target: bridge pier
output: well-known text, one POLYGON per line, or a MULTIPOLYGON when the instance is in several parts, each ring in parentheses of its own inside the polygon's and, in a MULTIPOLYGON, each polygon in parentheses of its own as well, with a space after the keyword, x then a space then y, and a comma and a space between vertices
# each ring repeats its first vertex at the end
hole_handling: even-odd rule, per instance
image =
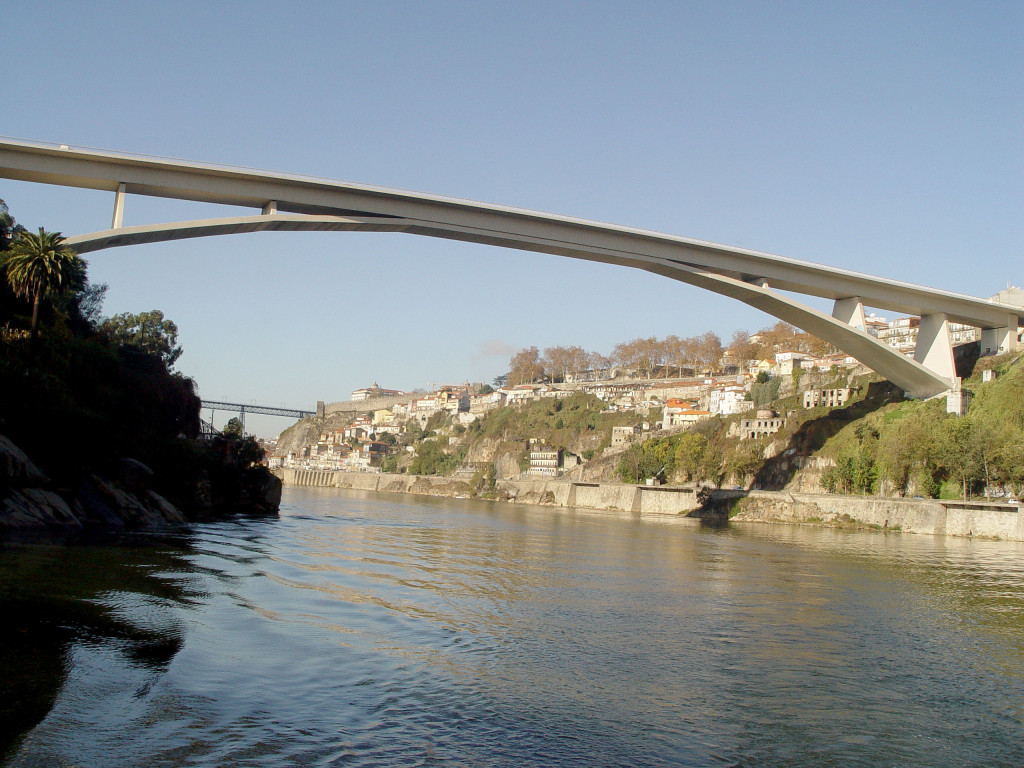
POLYGON ((126 193, 126 186, 125 182, 120 182, 115 193, 114 206, 111 229, 118 229, 122 227, 123 223, 124 202, 126 193))
POLYGON ((956 376, 955 366, 948 317, 944 314, 929 314, 921 316, 914 359, 925 367, 937 374, 948 379, 952 383, 956 376))
POLYGON ((1017 335, 1017 318, 1008 315, 1006 327, 982 328, 980 348, 982 354, 1000 354, 1017 351, 1019 346, 1017 335))
POLYGON ((854 297, 842 298, 835 301, 832 313, 832 317, 862 331, 866 330, 866 323, 863 303, 861 297, 855 295, 854 297))

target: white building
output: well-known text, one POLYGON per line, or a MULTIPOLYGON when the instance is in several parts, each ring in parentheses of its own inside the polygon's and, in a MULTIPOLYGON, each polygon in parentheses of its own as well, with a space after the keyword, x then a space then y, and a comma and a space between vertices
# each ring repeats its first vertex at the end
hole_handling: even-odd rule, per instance
POLYGON ((721 388, 711 389, 709 393, 709 410, 712 414, 727 415, 742 413, 753 408, 753 403, 746 398, 747 394, 743 386, 732 385, 721 388))
POLYGON ((400 396, 406 393, 396 390, 382 389, 375 381, 372 386, 359 389, 353 391, 351 397, 351 401, 356 402, 382 396, 400 396))
POLYGON ((695 408, 689 403, 673 397, 667 403, 664 410, 664 427, 688 426, 713 416, 711 412, 695 408))
POLYGON ((530 465, 528 473, 534 475, 556 477, 560 474, 560 468, 561 450, 542 443, 535 443, 530 450, 530 465))
POLYGON ((885 329, 879 331, 878 338, 890 346, 905 353, 911 353, 915 350, 920 321, 919 317, 903 317, 892 320, 885 329))
POLYGON ((785 375, 791 375, 794 369, 803 367, 803 361, 808 360, 812 357, 805 353, 793 351, 780 352, 775 354, 776 366, 780 374, 785 375))
POLYGON ((473 414, 481 414, 493 409, 500 407, 504 404, 506 397, 504 393, 499 390, 488 394, 470 395, 469 400, 469 412, 473 414))

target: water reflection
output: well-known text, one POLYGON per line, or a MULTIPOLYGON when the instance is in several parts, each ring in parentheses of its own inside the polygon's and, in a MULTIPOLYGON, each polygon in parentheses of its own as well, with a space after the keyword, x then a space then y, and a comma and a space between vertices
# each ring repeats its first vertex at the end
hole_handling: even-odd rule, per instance
POLYGON ((76 648, 87 647, 115 649, 128 664, 143 670, 150 676, 160 674, 181 647, 183 622, 176 616, 180 607, 203 597, 182 588, 177 574, 186 567, 179 557, 183 542, 169 539, 161 541, 121 537, 71 543, 26 539, 9 539, 0 544, 0 703, 0 755, 6 753, 17 739, 49 713, 69 671, 76 667, 76 648))
MULTIPOLYGON (((63 678, 39 670, 37 711, 22 727, 45 715, 10 756, 9 765, 146 765, 301 764, 344 765, 711 765, 1024 764, 1019 738, 1024 698, 1024 548, 1015 544, 757 525, 714 529, 689 520, 638 521, 634 516, 313 489, 289 489, 279 521, 199 525, 186 540, 100 554, 88 548, 19 553, 2 572, 4 595, 22 590, 21 607, 58 617, 36 632, 65 663, 63 678), (36 608, 26 583, 37 584, 43 610, 36 608)), ((12 658, 32 653, 26 640, 12 658)))

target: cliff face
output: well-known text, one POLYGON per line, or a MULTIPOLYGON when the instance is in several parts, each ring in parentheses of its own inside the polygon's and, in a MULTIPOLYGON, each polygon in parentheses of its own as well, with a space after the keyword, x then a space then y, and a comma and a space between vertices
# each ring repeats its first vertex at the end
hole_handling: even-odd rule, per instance
POLYGON ((285 456, 293 452, 301 457, 304 447, 316 443, 321 433, 342 429, 355 418, 367 412, 365 408, 360 410, 335 411, 323 418, 313 417, 304 418, 285 430, 279 436, 275 456, 285 456))

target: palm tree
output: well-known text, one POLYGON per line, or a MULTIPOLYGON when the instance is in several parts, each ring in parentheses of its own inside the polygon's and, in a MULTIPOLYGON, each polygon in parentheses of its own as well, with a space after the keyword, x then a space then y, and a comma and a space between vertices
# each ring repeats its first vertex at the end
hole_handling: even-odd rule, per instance
POLYGON ((58 232, 47 232, 41 227, 38 234, 23 232, 10 248, 4 264, 9 284, 16 295, 31 300, 33 305, 31 324, 31 336, 34 343, 38 330, 39 308, 43 299, 73 290, 84 277, 84 263, 72 250, 64 245, 66 239, 58 232))

